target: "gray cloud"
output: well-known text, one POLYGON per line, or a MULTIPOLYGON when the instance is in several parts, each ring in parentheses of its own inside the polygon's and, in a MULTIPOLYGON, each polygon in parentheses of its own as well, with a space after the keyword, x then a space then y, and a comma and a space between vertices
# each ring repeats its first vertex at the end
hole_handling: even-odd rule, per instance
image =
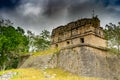
POLYGON ((50 30, 51 32, 51 29, 56 27, 60 25, 64 25, 71 21, 76 20, 82 18, 88 17, 92 17, 92 12, 93 8, 95 10, 95 14, 100 18, 102 26, 109 23, 110 22, 116 23, 116 22, 120 21, 119 17, 120 9, 120 5, 117 3, 119 0, 84 0, 28 0, 21 0, 20 5, 19 5, 13 10, 3 10, 5 9, 0 10, 0 16, 7 18, 11 20, 15 23, 15 25, 21 26, 25 29, 28 30, 28 29, 33 31, 37 33, 41 32, 41 30, 46 29, 50 30))

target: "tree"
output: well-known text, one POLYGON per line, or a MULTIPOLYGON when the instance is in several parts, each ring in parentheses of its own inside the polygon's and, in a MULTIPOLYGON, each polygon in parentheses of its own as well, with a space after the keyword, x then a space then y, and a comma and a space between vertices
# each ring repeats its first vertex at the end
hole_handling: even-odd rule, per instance
POLYGON ((34 44, 34 40, 35 34, 31 32, 33 31, 28 30, 27 33, 27 37, 29 41, 29 50, 30 52, 34 52, 35 50, 34 44))
MULTIPOLYGON (((11 65, 13 60, 17 58, 19 53, 26 52, 28 52, 29 47, 28 46, 29 41, 28 40, 26 36, 25 36, 23 32, 24 30, 21 28, 20 27, 16 29, 12 26, 10 25, 5 25, 7 26, 3 25, 5 26, 0 26, 0 70, 4 70, 5 69, 11 65)), ((4 19, 3 22, 2 24, 4 24, 4 19)))
POLYGON ((105 36, 108 41, 108 43, 111 48, 116 47, 117 47, 117 53, 120 53, 119 51, 120 49, 120 23, 119 21, 118 25, 113 24, 111 23, 108 25, 106 25, 105 34, 105 36))
POLYGON ((30 46, 32 50, 30 51, 37 52, 35 51, 40 51, 48 49, 50 45, 50 32, 46 30, 43 30, 41 34, 40 32, 40 35, 35 35, 30 31, 28 31, 28 35, 29 39, 30 43, 29 41, 29 46, 30 46))
POLYGON ((40 51, 48 49, 50 45, 50 32, 46 30, 43 30, 41 34, 40 32, 40 35, 38 35, 33 39, 35 39, 34 44, 37 51, 40 51))
POLYGON ((42 38, 46 40, 50 40, 50 32, 46 30, 43 30, 41 34, 40 32, 41 39, 42 38))

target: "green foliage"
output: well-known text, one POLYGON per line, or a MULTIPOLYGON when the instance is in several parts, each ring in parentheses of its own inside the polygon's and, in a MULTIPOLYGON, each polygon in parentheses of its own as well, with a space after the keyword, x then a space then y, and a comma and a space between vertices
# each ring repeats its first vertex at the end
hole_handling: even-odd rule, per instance
MULTIPOLYGON (((120 45, 120 23, 117 24, 119 25, 116 25, 111 23, 108 25, 106 25, 105 34, 105 36, 108 41, 108 46, 113 49, 114 49, 115 52, 116 52, 115 50, 117 49, 117 53, 119 54, 120 52, 119 53, 120 45), (116 47, 116 49, 113 48, 116 47)), ((112 49, 112 51, 113 51, 113 50, 112 49)))
POLYGON ((50 32, 46 30, 42 31, 43 32, 39 35, 36 35, 34 34, 30 31, 26 32, 28 33, 27 37, 24 33, 25 33, 24 29, 23 29, 20 27, 15 28, 12 26, 13 22, 12 24, 10 20, 5 20, 1 19, 0 22, 0 70, 8 69, 17 67, 17 65, 19 61, 20 54, 22 54, 23 52, 23 54, 28 52, 30 47, 32 47, 32 50, 35 51, 40 51, 48 49, 50 44, 50 32))
POLYGON ((30 31, 28 31, 28 36, 30 43, 29 41, 29 45, 32 49, 32 52, 41 51, 48 49, 50 45, 50 32, 46 30, 43 30, 41 34, 40 32, 40 35, 35 35, 30 31))
POLYGON ((14 60, 17 60, 14 58, 17 58, 19 53, 26 52, 27 52, 29 47, 28 46, 29 41, 28 40, 26 36, 24 35, 24 31, 23 29, 19 27, 16 29, 12 26, 10 25, 4 25, 4 19, 3 22, 1 26, 0 27, 0 70, 5 69, 10 65, 11 65, 14 60))

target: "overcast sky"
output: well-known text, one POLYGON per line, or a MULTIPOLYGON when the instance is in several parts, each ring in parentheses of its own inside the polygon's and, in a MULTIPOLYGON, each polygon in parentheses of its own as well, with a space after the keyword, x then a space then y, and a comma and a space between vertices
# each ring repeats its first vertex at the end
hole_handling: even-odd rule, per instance
POLYGON ((120 0, 0 0, 0 17, 2 18, 9 19, 13 22, 15 26, 19 26, 25 29, 26 30, 30 30, 36 33, 40 33, 42 30, 46 29, 50 31, 54 28, 60 26, 60 25, 64 25, 68 23, 69 22, 74 21, 78 19, 84 18, 88 18, 92 17, 92 10, 96 11, 95 12, 95 15, 99 15, 98 16, 101 21, 101 26, 104 27, 106 23, 107 24, 111 22, 116 24, 116 23, 120 21, 120 0))

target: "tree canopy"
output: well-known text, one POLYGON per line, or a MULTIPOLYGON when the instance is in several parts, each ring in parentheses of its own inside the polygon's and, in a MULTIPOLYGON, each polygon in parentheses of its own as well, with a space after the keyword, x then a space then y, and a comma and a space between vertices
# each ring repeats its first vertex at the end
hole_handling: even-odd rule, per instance
MULTIPOLYGON (((16 57, 18 54, 18 53, 27 52, 29 48, 28 45, 29 42, 27 38, 24 34, 24 30, 23 29, 19 27, 16 29, 11 25, 1 25, 0 28, 0 67, 1 69, 5 69, 7 66, 11 64, 12 59, 16 57)), ((5 22, 1 23, 4 24, 4 23, 5 22)))
POLYGON ((108 41, 108 45, 110 48, 114 48, 114 50, 116 46, 117 52, 118 53, 120 53, 119 51, 120 49, 120 23, 119 21, 118 25, 113 24, 111 23, 107 25, 106 26, 105 32, 105 36, 108 41))
POLYGON ((40 35, 35 35, 30 31, 26 32, 28 33, 28 37, 30 42, 29 41, 29 45, 31 48, 32 53, 33 52, 45 50, 49 48, 50 44, 50 32, 46 30, 43 30, 42 33, 38 34, 40 35))
POLYGON ((33 34, 32 31, 27 31, 27 35, 25 35, 25 33, 24 29, 23 29, 20 27, 15 28, 13 25, 14 24, 10 22, 12 21, 8 20, 0 19, 0 70, 2 70, 7 69, 12 67, 13 68, 17 67, 18 61, 19 61, 19 57, 21 53, 29 53, 30 47, 32 50, 32 52, 39 51, 41 51, 49 48, 50 42, 50 32, 46 30, 44 30, 38 35, 33 34))

